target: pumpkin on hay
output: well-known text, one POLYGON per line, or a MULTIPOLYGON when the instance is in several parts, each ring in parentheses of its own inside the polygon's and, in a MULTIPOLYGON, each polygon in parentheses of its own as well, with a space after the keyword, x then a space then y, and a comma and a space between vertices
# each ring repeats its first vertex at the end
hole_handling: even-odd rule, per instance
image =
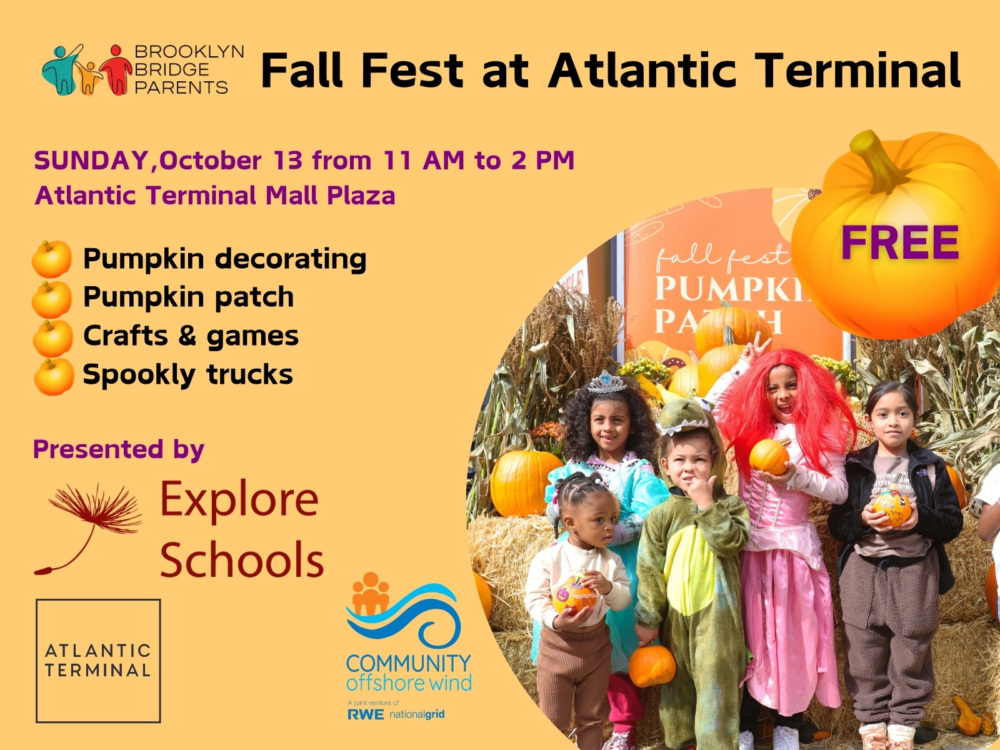
POLYGON ((492 593, 487 583, 477 572, 473 571, 474 578, 477 591, 485 616, 489 619, 492 609, 492 593))
POLYGON ((707 352, 718 347, 725 345, 725 327, 732 329, 733 340, 727 343, 743 345, 754 341, 756 334, 760 332, 760 342, 764 343, 773 336, 770 326, 762 316, 754 311, 731 306, 723 300, 723 306, 710 312, 699 321, 695 333, 696 349, 700 357, 704 357, 707 352))
POLYGON ((553 469, 563 466, 563 462, 556 456, 548 452, 534 451, 511 450, 501 456, 494 467, 490 482, 490 493, 494 507, 503 517, 537 515, 545 512, 545 488, 549 484, 548 475, 553 469))
POLYGON ((845 331, 875 339, 917 338, 938 332, 964 313, 989 302, 1000 284, 1000 212, 995 211, 1000 198, 1000 170, 982 148, 961 136, 933 132, 918 134, 906 140, 881 142, 871 130, 858 134, 850 143, 851 152, 838 158, 826 173, 821 194, 805 205, 793 227, 791 255, 795 272, 806 294, 829 321, 845 331), (910 306, 885 304, 889 290, 905 288, 914 299, 935 299, 935 304, 910 306), (904 231, 925 244, 909 244, 911 258, 904 257, 904 231), (844 246, 846 227, 856 227, 847 234, 860 244, 844 246), (874 242, 872 234, 881 242, 892 240, 893 250, 874 242), (941 239, 955 241, 943 245, 941 239))
POLYGON ((629 676, 633 683, 641 688, 668 683, 673 679, 676 673, 676 662, 670 651, 662 645, 649 645, 635 650, 630 658, 628 668, 629 676))
POLYGON ((785 463, 791 459, 783 442, 771 439, 764 439, 757 443, 751 451, 749 458, 750 466, 755 469, 775 475, 783 475, 787 470, 785 463))
POLYGON ((968 504, 971 494, 967 489, 965 485, 964 478, 959 471, 949 464, 947 470, 952 484, 958 498, 959 506, 964 509, 968 504))
POLYGON ((875 512, 882 512, 886 514, 888 522, 893 528, 897 528, 907 521, 912 514, 912 503, 909 497, 901 494, 897 483, 903 474, 898 474, 888 488, 878 495, 872 505, 875 512))

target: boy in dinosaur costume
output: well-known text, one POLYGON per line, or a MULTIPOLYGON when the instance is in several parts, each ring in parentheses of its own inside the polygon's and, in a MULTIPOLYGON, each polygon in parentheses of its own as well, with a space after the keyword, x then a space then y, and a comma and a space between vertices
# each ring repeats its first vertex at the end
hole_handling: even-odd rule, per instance
POLYGON ((740 688, 747 661, 742 618, 739 553, 749 539, 749 513, 740 497, 727 496, 723 488, 726 460, 720 435, 710 412, 697 399, 678 399, 665 404, 660 418, 659 472, 670 487, 670 499, 649 511, 639 545, 637 569, 639 583, 635 616, 641 646, 657 638, 673 653, 678 669, 673 681, 661 688, 660 716, 668 748, 686 748, 696 741, 699 748, 738 749, 740 688))

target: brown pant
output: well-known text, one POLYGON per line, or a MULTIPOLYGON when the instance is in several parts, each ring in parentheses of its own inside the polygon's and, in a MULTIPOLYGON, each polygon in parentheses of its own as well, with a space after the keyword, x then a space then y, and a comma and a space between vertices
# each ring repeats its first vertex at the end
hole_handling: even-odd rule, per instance
POLYGON ((608 714, 607 693, 610 673, 612 648, 607 625, 592 631, 581 633, 572 633, 542 628, 537 663, 537 685, 540 709, 563 734, 569 730, 572 709, 575 705, 578 747, 582 750, 600 750, 603 739, 603 723, 608 714))
POLYGON ((924 707, 933 696, 935 682, 931 654, 931 642, 938 626, 938 589, 940 572, 937 552, 932 549, 922 561, 905 567, 878 566, 852 553, 839 579, 843 614, 843 644, 846 656, 845 682, 847 690, 854 698, 854 714, 864 724, 889 722, 917 728, 924 715, 924 707))

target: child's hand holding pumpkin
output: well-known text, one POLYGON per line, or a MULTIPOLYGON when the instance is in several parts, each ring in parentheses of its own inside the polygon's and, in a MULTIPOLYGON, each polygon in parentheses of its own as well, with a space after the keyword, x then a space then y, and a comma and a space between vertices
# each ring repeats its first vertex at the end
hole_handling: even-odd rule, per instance
POLYGON ((568 606, 561 611, 555 618, 553 622, 553 626, 555 630, 570 632, 584 632, 586 629, 585 625, 586 621, 590 616, 593 608, 589 606, 578 608, 568 606))
POLYGON ((878 533, 882 533, 895 530, 889 522, 887 514, 881 511, 876 511, 872 501, 862 510, 861 517, 863 522, 878 533))
POLYGON ((785 462, 786 471, 779 475, 772 474, 768 472, 762 471, 758 472, 766 483, 780 487, 788 483, 794 475, 796 471, 796 466, 790 461, 785 462))
POLYGON ((639 640, 639 646, 642 647, 647 645, 654 640, 658 639, 659 635, 658 629, 646 627, 638 624, 634 627, 639 640))
POLYGON ((596 591, 602 595, 607 595, 611 593, 612 589, 612 583, 602 574, 599 571, 593 570, 584 571, 583 576, 580 582, 583 587, 596 591))

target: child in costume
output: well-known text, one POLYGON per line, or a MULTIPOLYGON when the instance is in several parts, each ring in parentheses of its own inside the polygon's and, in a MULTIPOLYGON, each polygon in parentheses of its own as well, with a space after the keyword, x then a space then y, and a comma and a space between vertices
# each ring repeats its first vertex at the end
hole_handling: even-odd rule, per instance
POLYGON ((1000 533, 1000 479, 1000 463, 991 469, 984 479, 980 490, 974 499, 979 503, 981 511, 979 526, 979 537, 985 541, 994 540, 992 551, 996 571, 998 572, 998 595, 1000 595, 1000 533))
MULTIPOLYGON (((549 481, 553 484, 575 472, 599 475, 620 502, 620 516, 610 546, 622 559, 629 578, 631 594, 634 600, 637 583, 635 568, 638 541, 644 519, 650 510, 668 498, 668 488, 654 473, 650 462, 659 433, 646 402, 637 387, 605 372, 576 393, 565 406, 566 435, 563 444, 563 454, 568 464, 549 473, 549 481)), ((611 631, 612 669, 608 693, 613 733, 603 750, 636 750, 635 726, 644 714, 641 693, 627 675, 629 657, 638 646, 633 608, 609 613, 607 622, 611 631)), ((558 505, 552 504, 552 487, 547 490, 549 520, 559 519, 558 505)), ((536 657, 541 627, 534 623, 532 657, 536 657)))
POLYGON ((748 542, 749 514, 740 497, 727 496, 722 486, 727 460, 712 415, 694 399, 667 402, 661 415, 660 473, 670 479, 670 499, 649 512, 644 525, 638 553, 638 595, 635 609, 637 635, 642 646, 659 637, 674 656, 678 669, 673 680, 661 690, 660 716, 668 748, 686 748, 695 739, 699 748, 737 750, 741 685, 747 659, 741 611, 740 568, 738 554, 748 542))
POLYGON ((844 543, 838 559, 843 620, 843 643, 846 656, 845 685, 854 699, 853 711, 862 724, 860 729, 864 750, 913 750, 914 735, 935 688, 930 644, 938 625, 938 598, 955 584, 943 544, 957 537, 963 525, 962 514, 943 459, 910 440, 919 413, 916 396, 907 385, 887 380, 873 388, 866 405, 867 419, 878 442, 848 455, 846 468, 849 493, 847 502, 831 511, 829 525, 832 536, 844 543), (913 501, 909 518, 893 527, 886 513, 872 507, 874 500, 891 486, 913 501))
POLYGON ((607 549, 613 538, 618 517, 618 503, 599 477, 578 472, 560 481, 557 487, 561 520, 568 533, 567 539, 538 553, 531 563, 526 584, 525 604, 533 620, 544 625, 539 643, 537 684, 540 708, 560 731, 567 732, 575 704, 577 744, 581 750, 599 750, 602 743, 612 646, 605 616, 609 610, 620 611, 630 606, 631 600, 628 577, 620 557, 607 549))
POLYGON ((744 627, 752 661, 748 667, 740 721, 740 750, 750 750, 762 704, 775 710, 774 750, 797 750, 802 716, 814 694, 824 706, 839 707, 840 695, 834 639, 832 593, 818 535, 807 514, 812 496, 842 504, 848 495, 844 469, 845 451, 857 435, 857 426, 848 403, 838 394, 831 374, 794 349, 765 352, 770 342, 760 345, 758 338, 744 349, 740 361, 713 386, 706 399, 717 404, 715 413, 721 432, 734 451, 739 471, 740 494, 749 508, 751 523, 749 542, 741 555, 744 627), (756 443, 767 438, 786 442, 790 459, 783 474, 776 475, 751 469, 749 456, 756 443))

